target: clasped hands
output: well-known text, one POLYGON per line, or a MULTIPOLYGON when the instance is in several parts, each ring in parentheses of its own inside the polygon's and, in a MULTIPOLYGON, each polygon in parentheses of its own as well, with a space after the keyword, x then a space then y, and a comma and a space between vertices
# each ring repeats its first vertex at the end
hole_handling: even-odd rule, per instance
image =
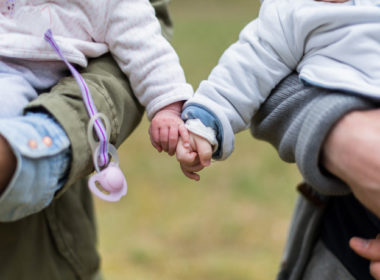
POLYGON ((165 107, 154 115, 149 129, 149 133, 152 145, 160 152, 165 151, 171 156, 175 153, 180 165, 182 172, 189 178, 197 181, 201 178, 197 173, 205 167, 209 166, 211 162, 212 152, 212 146, 206 139, 190 132, 186 128, 180 116, 182 107, 182 102, 177 102, 165 107))

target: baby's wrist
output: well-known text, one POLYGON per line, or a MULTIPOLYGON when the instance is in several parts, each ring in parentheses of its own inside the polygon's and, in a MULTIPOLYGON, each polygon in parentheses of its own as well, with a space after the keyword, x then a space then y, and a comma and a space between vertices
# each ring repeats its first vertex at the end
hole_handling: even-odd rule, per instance
POLYGON ((160 111, 171 111, 175 112, 179 114, 181 113, 183 104, 185 102, 181 101, 177 101, 179 102, 172 103, 162 108, 160 111))
POLYGON ((190 132, 201 137, 205 139, 209 142, 213 149, 215 152, 218 148, 218 142, 216 136, 216 132, 213 128, 209 127, 207 127, 202 123, 200 119, 190 119, 186 121, 185 126, 190 132))

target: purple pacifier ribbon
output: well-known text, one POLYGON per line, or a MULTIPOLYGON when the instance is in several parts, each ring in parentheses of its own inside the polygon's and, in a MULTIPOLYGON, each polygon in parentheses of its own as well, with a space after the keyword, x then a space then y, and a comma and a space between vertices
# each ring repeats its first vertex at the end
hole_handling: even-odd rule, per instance
POLYGON ((88 184, 89 188, 95 195, 104 200, 114 202, 118 200, 127 193, 127 184, 124 176, 118 165, 118 161, 117 150, 112 144, 108 143, 107 132, 101 120, 101 117, 108 125, 105 127, 109 128, 108 118, 97 111, 90 92, 83 78, 80 74, 70 63, 64 56, 54 39, 51 31, 49 28, 45 33, 44 37, 54 49, 67 66, 78 84, 80 88, 85 106, 90 117, 90 120, 88 128, 88 134, 89 142, 93 151, 93 158, 95 169, 97 173, 92 175, 89 179, 88 184), (99 145, 94 144, 93 133, 93 129, 94 128, 99 140, 99 145), (110 162, 108 154, 110 153, 113 161, 110 162), (99 166, 104 167, 101 171, 99 166))
MULTIPOLYGON (((49 42, 59 56, 67 66, 78 84, 80 88, 82 94, 82 98, 90 118, 98 114, 96 107, 94 103, 89 89, 83 78, 80 74, 65 57, 61 51, 53 37, 52 31, 49 28, 44 35, 45 40, 49 42)), ((96 118, 94 127, 100 143, 100 147, 99 164, 101 166, 105 166, 108 164, 109 160, 107 146, 108 141, 106 131, 103 124, 99 118, 96 118)))

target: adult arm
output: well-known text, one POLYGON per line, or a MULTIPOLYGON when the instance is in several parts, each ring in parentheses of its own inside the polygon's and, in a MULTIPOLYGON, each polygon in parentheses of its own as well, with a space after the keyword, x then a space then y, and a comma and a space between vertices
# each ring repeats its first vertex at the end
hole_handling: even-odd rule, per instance
POLYGON ((296 162, 306 182, 312 186, 320 193, 328 195, 337 195, 352 192, 360 201, 376 215, 380 218, 380 207, 378 202, 380 197, 380 176, 378 171, 380 167, 380 149, 376 148, 380 140, 380 126, 378 122, 380 115, 380 109, 374 109, 374 104, 359 97, 343 93, 336 93, 302 85, 295 75, 285 80, 267 101, 253 120, 253 134, 258 138, 268 141, 274 145, 283 159, 289 162, 296 162))
MULTIPOLYGON (((323 163, 333 174, 347 182, 355 196, 369 209, 378 217, 380 217, 380 208, 379 204, 380 192, 380 177, 379 173, 380 165, 380 149, 377 147, 380 140, 380 128, 379 124, 380 110, 377 109, 365 111, 354 111, 346 115, 334 126, 325 143, 323 151, 323 163)), ((359 255, 371 261, 370 266, 370 273, 376 279, 380 279, 380 234, 376 239, 366 240, 361 238, 355 237, 350 240, 350 247, 359 255)))
MULTIPOLYGON (((282 159, 289 162, 296 162, 306 182, 319 192, 328 195, 335 195, 344 194, 352 191, 358 199, 378 216, 378 191, 380 179, 378 174, 380 159, 376 148, 380 139, 380 130, 378 126, 380 111, 374 108, 373 104, 359 97, 341 93, 326 92, 322 90, 303 86, 298 80, 298 76, 294 75, 284 80, 273 92, 253 120, 253 134, 260 139, 270 142, 278 151, 282 159)), ((375 279, 380 279, 380 239, 364 240, 360 238, 352 238, 349 244, 355 252, 371 261, 370 272, 375 279)))
POLYGON ((354 111, 347 114, 335 125, 334 125, 325 142, 323 149, 322 163, 331 173, 340 178, 349 185, 354 195, 369 209, 378 217, 380 217, 380 206, 379 202, 380 196, 380 149, 377 147, 380 140, 380 126, 378 121, 380 117, 380 109, 374 109, 366 111, 354 111))
POLYGON ((266 101, 252 120, 252 132, 255 137, 271 143, 277 150, 281 158, 288 162, 296 162, 299 169, 305 181, 315 189, 318 193, 326 195, 341 195, 349 193, 350 189, 345 182, 332 174, 322 165, 321 157, 325 141, 335 124, 351 111, 372 109, 374 105, 361 97, 343 93, 336 93, 322 89, 303 85, 299 80, 297 75, 293 74, 282 81, 266 101))

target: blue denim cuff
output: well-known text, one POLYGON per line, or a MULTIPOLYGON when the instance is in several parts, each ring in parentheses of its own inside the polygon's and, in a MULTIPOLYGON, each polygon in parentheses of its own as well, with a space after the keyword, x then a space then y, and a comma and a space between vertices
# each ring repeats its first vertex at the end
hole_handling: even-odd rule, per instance
POLYGON ((187 106, 183 111, 181 116, 184 121, 191 119, 198 119, 207 127, 211 127, 215 132, 216 130, 216 138, 218 142, 218 148, 213 154, 213 158, 217 159, 221 157, 221 153, 222 153, 221 149, 223 141, 223 129, 221 124, 218 118, 203 106, 195 105, 191 105, 187 106))
POLYGON ((10 183, 0 198, 0 221, 3 222, 16 220, 37 212, 49 205, 53 198, 55 193, 63 186, 70 163, 71 159, 71 152, 69 139, 64 131, 58 123, 48 115, 43 113, 28 113, 27 115, 9 119, 0 119, 0 134, 5 137, 12 148, 17 160, 17 167, 14 175, 10 183))

